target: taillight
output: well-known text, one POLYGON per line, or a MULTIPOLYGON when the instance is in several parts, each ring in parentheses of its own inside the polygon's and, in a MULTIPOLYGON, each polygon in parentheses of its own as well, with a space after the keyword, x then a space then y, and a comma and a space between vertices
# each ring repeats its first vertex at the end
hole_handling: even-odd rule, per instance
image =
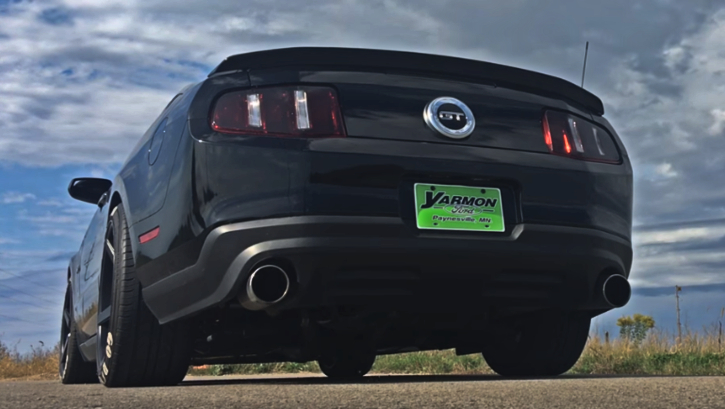
POLYGON ((610 134, 603 128, 587 120, 560 111, 545 111, 542 121, 544 140, 551 153, 583 160, 596 161, 611 163, 620 163, 620 154, 610 134))
POLYGON ((338 137, 345 136, 341 112, 336 93, 332 88, 313 86, 288 86, 286 87, 263 88, 229 92, 221 96, 217 101, 212 111, 211 126, 215 131, 224 133, 278 136, 327 137, 338 137))

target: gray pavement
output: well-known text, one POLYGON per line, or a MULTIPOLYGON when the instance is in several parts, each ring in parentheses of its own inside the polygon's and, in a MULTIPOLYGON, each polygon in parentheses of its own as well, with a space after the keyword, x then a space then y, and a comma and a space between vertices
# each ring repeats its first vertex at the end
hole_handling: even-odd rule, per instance
POLYGON ((0 382, 0 408, 131 408, 136 409, 195 408, 432 408, 476 407, 481 408, 658 408, 725 408, 725 377, 564 377, 553 379, 527 380, 504 380, 496 376, 368 376, 358 382, 333 382, 317 375, 304 374, 288 376, 247 376, 200 378, 187 378, 179 387, 108 389, 98 385, 79 385, 65 386, 56 381, 0 382))

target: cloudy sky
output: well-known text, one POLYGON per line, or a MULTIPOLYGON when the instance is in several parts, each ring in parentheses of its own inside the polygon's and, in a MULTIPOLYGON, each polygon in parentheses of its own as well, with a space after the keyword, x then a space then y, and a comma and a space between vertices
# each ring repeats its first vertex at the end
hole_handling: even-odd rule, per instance
POLYGON ((634 299, 628 307, 604 315, 596 323, 606 328, 622 313, 651 313, 662 327, 673 326, 675 285, 683 286, 683 314, 693 328, 715 321, 725 302, 725 182, 725 124, 725 3, 721 0, 611 0, 604 2, 518 0, 498 1, 359 0, 323 1, 266 0, 229 1, 85 0, 0 0, 0 337, 24 350, 31 345, 56 343, 68 256, 78 248, 94 206, 72 201, 65 192, 69 179, 79 176, 112 176, 137 140, 178 89, 201 79, 227 55, 255 50, 300 45, 368 47, 438 53, 485 60, 540 71, 579 83, 585 41, 591 41, 586 87, 604 99, 606 114, 628 147, 636 173, 634 299))

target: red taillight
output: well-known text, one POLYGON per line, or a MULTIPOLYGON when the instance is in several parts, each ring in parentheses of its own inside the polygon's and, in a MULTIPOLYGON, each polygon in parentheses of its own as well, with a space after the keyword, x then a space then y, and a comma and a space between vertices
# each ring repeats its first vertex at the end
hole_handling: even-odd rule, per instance
POLYGON ((616 163, 620 163, 620 154, 610 134, 603 128, 585 119, 559 111, 546 111, 542 119, 542 124, 544 140, 551 153, 583 160, 616 163))
POLYGON ((218 99, 212 111, 211 126, 215 131, 224 133, 278 136, 322 137, 338 137, 345 136, 340 108, 335 90, 327 87, 311 86, 290 86, 287 87, 264 88, 230 92, 223 95, 218 99))
POLYGON ((571 146, 570 146, 568 138, 566 134, 566 131, 563 131, 562 133, 564 145, 564 149, 567 154, 570 154, 571 152, 571 146))
POLYGON ((546 115, 544 115, 542 122, 545 141, 548 147, 550 152, 553 152, 553 143, 550 129, 546 115))

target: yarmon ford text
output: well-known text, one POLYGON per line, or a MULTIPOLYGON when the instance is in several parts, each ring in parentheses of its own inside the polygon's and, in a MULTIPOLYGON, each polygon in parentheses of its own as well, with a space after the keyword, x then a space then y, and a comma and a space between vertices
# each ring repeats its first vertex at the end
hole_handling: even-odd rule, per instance
POLYGON ((432 218, 433 221, 439 221, 444 222, 448 221, 465 222, 470 222, 491 223, 492 219, 484 217, 478 218, 478 221, 473 217, 457 217, 445 216, 443 217, 435 215, 432 218))

